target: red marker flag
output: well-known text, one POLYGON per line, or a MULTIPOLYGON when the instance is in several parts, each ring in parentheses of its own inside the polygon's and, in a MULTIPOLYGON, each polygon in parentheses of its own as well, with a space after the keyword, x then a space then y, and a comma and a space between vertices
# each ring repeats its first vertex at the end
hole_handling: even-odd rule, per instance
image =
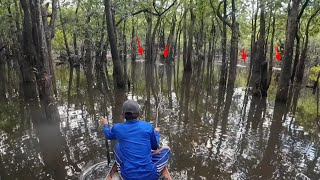
POLYGON ((167 44, 165 49, 163 53, 165 59, 166 57, 167 56, 169 52, 167 51, 169 51, 168 47, 169 49, 168 45, 169 44, 167 44))
POLYGON ((143 50, 144 50, 140 45, 140 41, 137 35, 136 39, 138 44, 138 51, 140 55, 143 55, 143 50))
POLYGON ((281 54, 279 53, 279 49, 277 44, 276 47, 276 56, 275 56, 278 61, 279 63, 281 59, 281 54))
POLYGON ((245 63, 246 61, 247 53, 246 55, 245 50, 243 47, 242 52, 242 58, 244 61, 245 63))

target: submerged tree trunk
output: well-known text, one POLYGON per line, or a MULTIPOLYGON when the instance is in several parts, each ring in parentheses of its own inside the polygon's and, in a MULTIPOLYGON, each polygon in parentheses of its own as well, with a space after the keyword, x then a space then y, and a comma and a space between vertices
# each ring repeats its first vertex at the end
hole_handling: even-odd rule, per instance
POLYGON ((281 69, 282 69, 280 77, 280 81, 278 86, 276 98, 276 101, 283 102, 285 103, 287 100, 288 90, 292 67, 290 66, 292 65, 293 49, 295 36, 297 32, 297 28, 298 24, 297 20, 299 7, 300 0, 292 0, 292 7, 288 16, 287 28, 286 33, 286 40, 284 53, 283 58, 283 63, 281 69))
POLYGON ((106 18, 108 35, 109 39, 112 57, 113 63, 113 76, 118 88, 125 89, 125 83, 123 70, 121 60, 120 60, 118 52, 116 39, 114 27, 112 19, 111 10, 111 1, 109 0, 104 0, 105 6, 106 18))
MULTIPOLYGON (((23 79, 23 83, 25 100, 31 104, 36 109, 30 108, 33 117, 37 117, 39 113, 44 116, 47 121, 60 121, 60 119, 57 107, 54 101, 53 83, 51 78, 49 62, 50 61, 48 53, 52 53, 48 49, 46 38, 45 29, 43 22, 43 18, 48 18, 46 17, 42 17, 41 9, 41 5, 40 1, 30 1, 20 0, 24 12, 23 33, 23 48, 24 60, 22 61, 21 68, 23 79)), ((40 120, 41 122, 44 118, 36 118, 33 122, 37 125, 40 120)))
MULTIPOLYGON (((78 47, 77 42, 78 26, 77 26, 76 26, 73 31, 73 44, 74 52, 75 56, 73 60, 74 60, 74 64, 76 71, 76 88, 77 94, 79 97, 80 93, 80 88, 79 90, 80 82, 80 59, 78 47)), ((80 0, 77 1, 77 6, 75 12, 75 21, 76 25, 78 25, 79 21, 78 15, 78 11, 80 6, 80 0)))

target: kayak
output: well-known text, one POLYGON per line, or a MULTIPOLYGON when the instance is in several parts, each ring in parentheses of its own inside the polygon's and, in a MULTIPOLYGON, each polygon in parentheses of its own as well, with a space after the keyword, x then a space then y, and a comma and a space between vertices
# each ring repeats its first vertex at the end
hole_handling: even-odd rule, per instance
MULTIPOLYGON (((106 178, 106 180, 122 180, 122 179, 118 172, 117 171, 117 167, 116 163, 114 163, 111 169, 110 169, 106 178)), ((171 176, 170 175, 169 171, 167 167, 164 167, 163 171, 162 169, 161 178, 160 176, 159 180, 172 180, 171 176)))

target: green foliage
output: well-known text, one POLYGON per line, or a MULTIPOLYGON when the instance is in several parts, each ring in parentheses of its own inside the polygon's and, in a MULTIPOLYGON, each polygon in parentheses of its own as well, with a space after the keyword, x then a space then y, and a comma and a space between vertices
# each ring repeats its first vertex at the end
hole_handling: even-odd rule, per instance
MULTIPOLYGON (((55 33, 55 37, 52 41, 52 45, 53 49, 57 51, 57 50, 61 50, 60 51, 65 49, 65 46, 63 36, 62 30, 58 29, 57 29, 55 33)), ((68 42, 71 42, 71 38, 72 38, 70 33, 68 33, 67 36, 68 42)))
POLYGON ((309 79, 312 81, 317 81, 318 79, 318 75, 320 72, 320 66, 315 66, 311 68, 310 69, 309 79))
POLYGON ((299 125, 302 125, 303 127, 308 129, 311 130, 314 128, 314 124, 316 119, 317 113, 316 96, 311 93, 310 91, 306 90, 300 95, 300 96, 297 107, 297 118, 296 118, 299 125))
POLYGON ((21 122, 21 119, 19 111, 19 102, 16 100, 8 102, 8 104, 4 103, 0 103, 0 129, 8 133, 12 132, 17 125, 21 122))

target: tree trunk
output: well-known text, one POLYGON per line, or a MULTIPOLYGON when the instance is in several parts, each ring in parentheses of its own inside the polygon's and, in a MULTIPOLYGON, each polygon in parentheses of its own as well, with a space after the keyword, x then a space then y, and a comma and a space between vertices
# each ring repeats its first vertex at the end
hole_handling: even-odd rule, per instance
POLYGON ((273 60, 274 59, 273 56, 273 51, 274 45, 273 47, 274 42, 275 26, 275 13, 273 13, 272 20, 272 32, 270 46, 270 53, 268 67, 268 72, 267 89, 269 88, 271 82, 272 76, 273 60))
POLYGON ((183 41, 184 39, 183 44, 183 65, 185 68, 186 63, 187 53, 187 29, 186 25, 187 27, 186 21, 187 11, 187 7, 185 6, 186 9, 185 10, 183 17, 183 41))
POLYGON ((80 59, 79 52, 77 44, 77 40, 78 26, 77 26, 79 22, 78 13, 78 12, 80 5, 80 0, 77 1, 77 6, 75 11, 75 15, 76 19, 75 20, 76 26, 74 30, 73 31, 73 44, 75 56, 74 60, 74 64, 76 71, 76 88, 77 94, 79 97, 80 93, 80 65, 80 59))
POLYGON ((266 90, 267 84, 267 65, 265 53, 266 50, 265 45, 265 18, 265 7, 264 2, 261 2, 260 5, 261 12, 260 15, 260 27, 259 38, 257 44, 257 49, 258 49, 256 58, 254 58, 253 74, 254 88, 254 94, 256 95, 263 96, 263 97, 267 96, 267 88, 266 90))
POLYGON ((174 13, 172 20, 172 24, 170 29, 170 33, 168 39, 167 44, 169 47, 169 53, 166 58, 166 63, 169 59, 170 62, 173 61, 174 57, 174 53, 173 52, 174 48, 173 48, 174 46, 173 41, 174 37, 174 33, 176 24, 176 13, 174 13))
POLYGON ((184 70, 186 72, 192 72, 192 59, 193 43, 193 34, 194 30, 195 16, 193 12, 193 10, 191 6, 190 8, 191 24, 190 23, 189 33, 188 48, 187 53, 187 57, 186 64, 184 70))
POLYGON ((151 36, 152 30, 152 16, 150 16, 150 15, 146 13, 145 16, 147 23, 146 41, 146 45, 145 45, 146 50, 145 57, 147 63, 150 63, 152 60, 152 34, 151 36))
POLYGON ((224 3, 223 11, 224 15, 223 16, 224 19, 223 24, 222 36, 221 40, 222 54, 222 64, 220 72, 220 77, 219 84, 223 86, 225 86, 226 82, 226 77, 228 69, 226 62, 226 53, 227 35, 227 31, 226 27, 227 25, 225 19, 226 21, 227 15, 227 0, 224 0, 223 5, 224 3))
POLYGON ((254 5, 252 2, 252 13, 254 13, 254 18, 252 20, 252 25, 251 42, 251 46, 250 61, 249 76, 248 74, 247 86, 253 86, 253 83, 254 85, 251 75, 252 77, 253 67, 255 62, 254 61, 256 54, 256 26, 257 22, 258 6, 258 0, 257 2, 257 6, 255 14, 254 11, 254 5))
MULTIPOLYGON (((46 39, 45 28, 43 22, 41 10, 41 6, 40 1, 30 1, 20 0, 24 12, 23 33, 23 52, 25 58, 21 66, 22 76, 23 76, 24 92, 25 99, 32 105, 37 109, 31 108, 32 117, 37 117, 39 113, 45 114, 47 121, 60 121, 58 110, 54 102, 54 96, 52 79, 51 77, 49 63, 49 53, 46 39), (40 97, 40 102, 38 98, 38 97, 40 97)), ((34 119, 33 118, 35 125, 44 118, 34 119)))
POLYGON ((95 65, 97 81, 98 87, 102 93, 106 93, 107 88, 108 90, 108 85, 106 79, 106 73, 104 64, 106 59, 106 52, 107 54, 106 44, 104 43, 105 37, 105 20, 103 20, 102 24, 100 40, 97 42, 96 51, 96 67, 95 65))
POLYGON ((0 100, 5 99, 6 99, 7 88, 6 85, 7 87, 6 74, 6 66, 5 53, 6 53, 4 49, 5 49, 4 45, 2 45, 2 42, 0 38, 0 83, 1 81, 0 90, 0 100))
POLYGON ((298 68, 297 67, 299 61, 300 55, 300 38, 298 32, 296 35, 296 40, 295 55, 294 62, 292 72, 292 74, 290 78, 291 83, 293 84, 295 76, 296 73, 298 68))
POLYGON ((156 34, 159 29, 159 26, 161 21, 161 17, 159 16, 158 15, 156 23, 153 29, 151 40, 151 52, 152 62, 155 62, 157 57, 158 52, 158 48, 156 47, 158 47, 155 43, 156 34))
POLYGON ((305 42, 304 47, 302 51, 300 59, 297 70, 296 75, 296 83, 300 85, 301 85, 303 78, 305 66, 305 62, 307 57, 308 48, 309 36, 309 27, 312 20, 318 13, 320 10, 320 8, 318 8, 311 16, 308 21, 307 24, 305 34, 305 42))
POLYGON ((281 68, 282 70, 281 72, 279 85, 277 90, 276 101, 283 102, 285 103, 287 100, 288 91, 290 78, 291 75, 292 65, 293 49, 295 36, 297 32, 297 28, 298 24, 297 20, 299 7, 300 0, 292 0, 292 7, 288 16, 288 20, 286 34, 286 38, 285 49, 283 57, 283 63, 281 68))
POLYGON ((131 47, 131 60, 134 61, 136 60, 136 56, 137 48, 135 40, 136 32, 133 19, 132 20, 132 32, 131 47))
POLYGON ((232 87, 234 83, 236 78, 236 69, 238 58, 238 45, 239 29, 239 25, 236 21, 236 17, 235 13, 236 13, 235 5, 235 1, 233 0, 232 1, 232 30, 231 41, 230 60, 229 75, 228 82, 228 86, 232 84, 232 87))
POLYGON ((123 89, 125 89, 125 84, 123 71, 120 59, 119 58, 118 52, 116 39, 114 27, 112 19, 111 8, 111 4, 110 0, 104 0, 105 6, 106 18, 108 35, 110 44, 112 57, 113 63, 113 76, 118 88, 123 89))
POLYGON ((42 19, 44 24, 44 30, 46 34, 46 40, 48 51, 49 69, 49 73, 51 77, 52 81, 53 90, 55 95, 57 95, 56 81, 53 62, 51 51, 52 51, 51 40, 54 38, 55 34, 55 27, 57 15, 57 0, 52 0, 52 9, 50 21, 49 24, 47 21, 48 17, 47 13, 47 9, 44 9, 43 7, 42 16, 43 16, 42 19))

